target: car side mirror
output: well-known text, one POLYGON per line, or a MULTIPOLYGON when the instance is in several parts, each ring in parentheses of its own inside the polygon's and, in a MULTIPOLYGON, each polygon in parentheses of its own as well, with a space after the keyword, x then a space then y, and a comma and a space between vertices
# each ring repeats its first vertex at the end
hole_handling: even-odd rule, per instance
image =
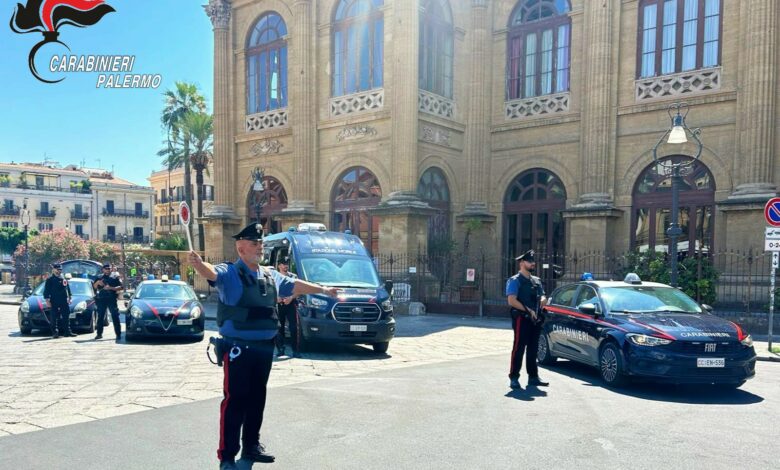
POLYGON ((578 306, 578 309, 583 313, 590 316, 596 316, 597 314, 597 308, 595 304, 591 303, 585 303, 578 306))
POLYGON ((713 312, 714 308, 711 306, 707 304, 701 304, 701 306, 706 312, 711 313, 713 312))
POLYGON ((386 280, 384 284, 384 287, 385 289, 392 298, 393 290, 393 285, 394 287, 393 281, 389 280, 386 280))
POLYGON ((23 289, 22 294, 22 298, 25 299, 32 295, 32 288, 28 287, 27 287, 23 289))

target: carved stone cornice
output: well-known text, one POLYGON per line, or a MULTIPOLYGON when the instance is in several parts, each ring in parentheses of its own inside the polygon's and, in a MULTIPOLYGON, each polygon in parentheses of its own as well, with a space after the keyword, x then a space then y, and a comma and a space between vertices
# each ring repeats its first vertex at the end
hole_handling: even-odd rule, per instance
POLYGON ((342 128, 337 135, 337 141, 340 142, 347 140, 359 139, 364 138, 368 136, 373 136, 377 135, 377 130, 373 127, 365 125, 357 126, 342 128))
POLYGON ((256 143, 252 146, 250 150, 253 155, 257 156, 262 155, 266 155, 270 153, 279 153, 280 149, 284 146, 279 140, 273 139, 266 139, 256 143))
POLYGON ((203 6, 204 10, 211 21, 214 29, 227 29, 229 25, 231 14, 231 0, 209 0, 208 4, 203 6))
POLYGON ((421 131, 420 137, 423 141, 447 147, 451 147, 450 140, 450 133, 448 130, 440 129, 436 129, 432 127, 428 126, 422 126, 421 131))

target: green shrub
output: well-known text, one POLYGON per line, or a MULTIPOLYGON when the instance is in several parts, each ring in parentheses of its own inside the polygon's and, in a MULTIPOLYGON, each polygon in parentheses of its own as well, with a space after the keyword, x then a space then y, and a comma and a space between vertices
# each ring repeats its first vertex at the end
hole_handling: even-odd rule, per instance
MULTIPOLYGON (((717 300, 716 285, 720 274, 714 267, 711 259, 705 256, 693 257, 688 256, 678 262, 678 286, 684 292, 701 303, 714 304, 717 300), (699 262, 701 266, 701 275, 699 278, 699 262)), ((651 251, 641 252, 635 251, 626 255, 626 263, 621 273, 622 277, 631 271, 638 274, 642 280, 670 284, 670 264, 666 253, 651 251)))

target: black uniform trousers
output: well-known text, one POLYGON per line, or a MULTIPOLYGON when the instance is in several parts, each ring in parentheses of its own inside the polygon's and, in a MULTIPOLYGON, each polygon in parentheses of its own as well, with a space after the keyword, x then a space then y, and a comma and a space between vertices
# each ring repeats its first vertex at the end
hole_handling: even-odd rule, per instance
POLYGON ((52 334, 70 335, 70 321, 69 317, 70 311, 69 305, 65 302, 51 301, 51 324, 52 334))
POLYGON ((276 346, 279 351, 283 350, 285 346, 285 324, 289 322, 289 327, 291 339, 291 345, 294 353, 299 351, 299 346, 300 342, 298 334, 298 323, 296 302, 294 301, 287 305, 280 303, 278 307, 278 314, 280 325, 279 333, 276 337, 276 346))
POLYGON ((241 437, 241 445, 246 451, 259 443, 259 436, 266 400, 267 383, 270 375, 273 360, 274 340, 266 341, 254 341, 248 346, 241 345, 239 355, 230 360, 230 348, 223 356, 224 379, 223 384, 223 398, 220 409, 220 438, 218 452, 219 461, 234 460, 239 450, 239 437, 241 437))
POLYGON ((537 356, 538 344, 541 328, 541 324, 536 324, 530 319, 522 315, 513 316, 513 325, 514 337, 509 376, 510 379, 518 379, 522 365, 524 353, 526 353, 526 371, 530 377, 538 377, 537 356))
POLYGON ((110 312, 112 321, 116 337, 121 337, 121 325, 117 303, 117 299, 99 299, 96 301, 97 315, 97 334, 102 336, 103 332, 106 313, 107 308, 110 312))

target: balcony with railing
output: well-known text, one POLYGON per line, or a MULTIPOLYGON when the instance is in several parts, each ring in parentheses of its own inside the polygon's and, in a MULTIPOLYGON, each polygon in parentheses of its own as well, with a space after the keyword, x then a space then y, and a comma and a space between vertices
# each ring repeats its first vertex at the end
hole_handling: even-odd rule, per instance
POLYGON ((56 211, 54 210, 45 210, 47 211, 40 210, 36 210, 36 217, 39 218, 43 219, 48 218, 55 218, 56 216, 56 211))
POLYGON ((113 209, 103 208, 102 215, 107 216, 122 217, 126 217, 149 218, 149 211, 142 211, 123 209, 113 209))
MULTIPOLYGON (((140 244, 146 244, 150 243, 150 236, 127 236, 125 242, 125 243, 140 244)), ((123 236, 121 235, 103 235, 103 242, 118 243, 122 242, 123 236)))
POLYGON ((0 182, 0 187, 9 188, 15 188, 25 190, 47 191, 54 192, 67 192, 81 194, 91 194, 91 188, 78 185, 72 186, 68 188, 57 186, 33 184, 25 182, 19 182, 15 183, 7 182, 0 182))
POLYGON ((87 213, 82 213, 84 212, 78 213, 75 212, 71 214, 71 219, 74 220, 88 220, 89 218, 89 214, 87 213))
POLYGON ((15 206, 0 206, 0 216, 9 217, 18 217, 20 214, 20 209, 19 207, 14 205, 15 206))

